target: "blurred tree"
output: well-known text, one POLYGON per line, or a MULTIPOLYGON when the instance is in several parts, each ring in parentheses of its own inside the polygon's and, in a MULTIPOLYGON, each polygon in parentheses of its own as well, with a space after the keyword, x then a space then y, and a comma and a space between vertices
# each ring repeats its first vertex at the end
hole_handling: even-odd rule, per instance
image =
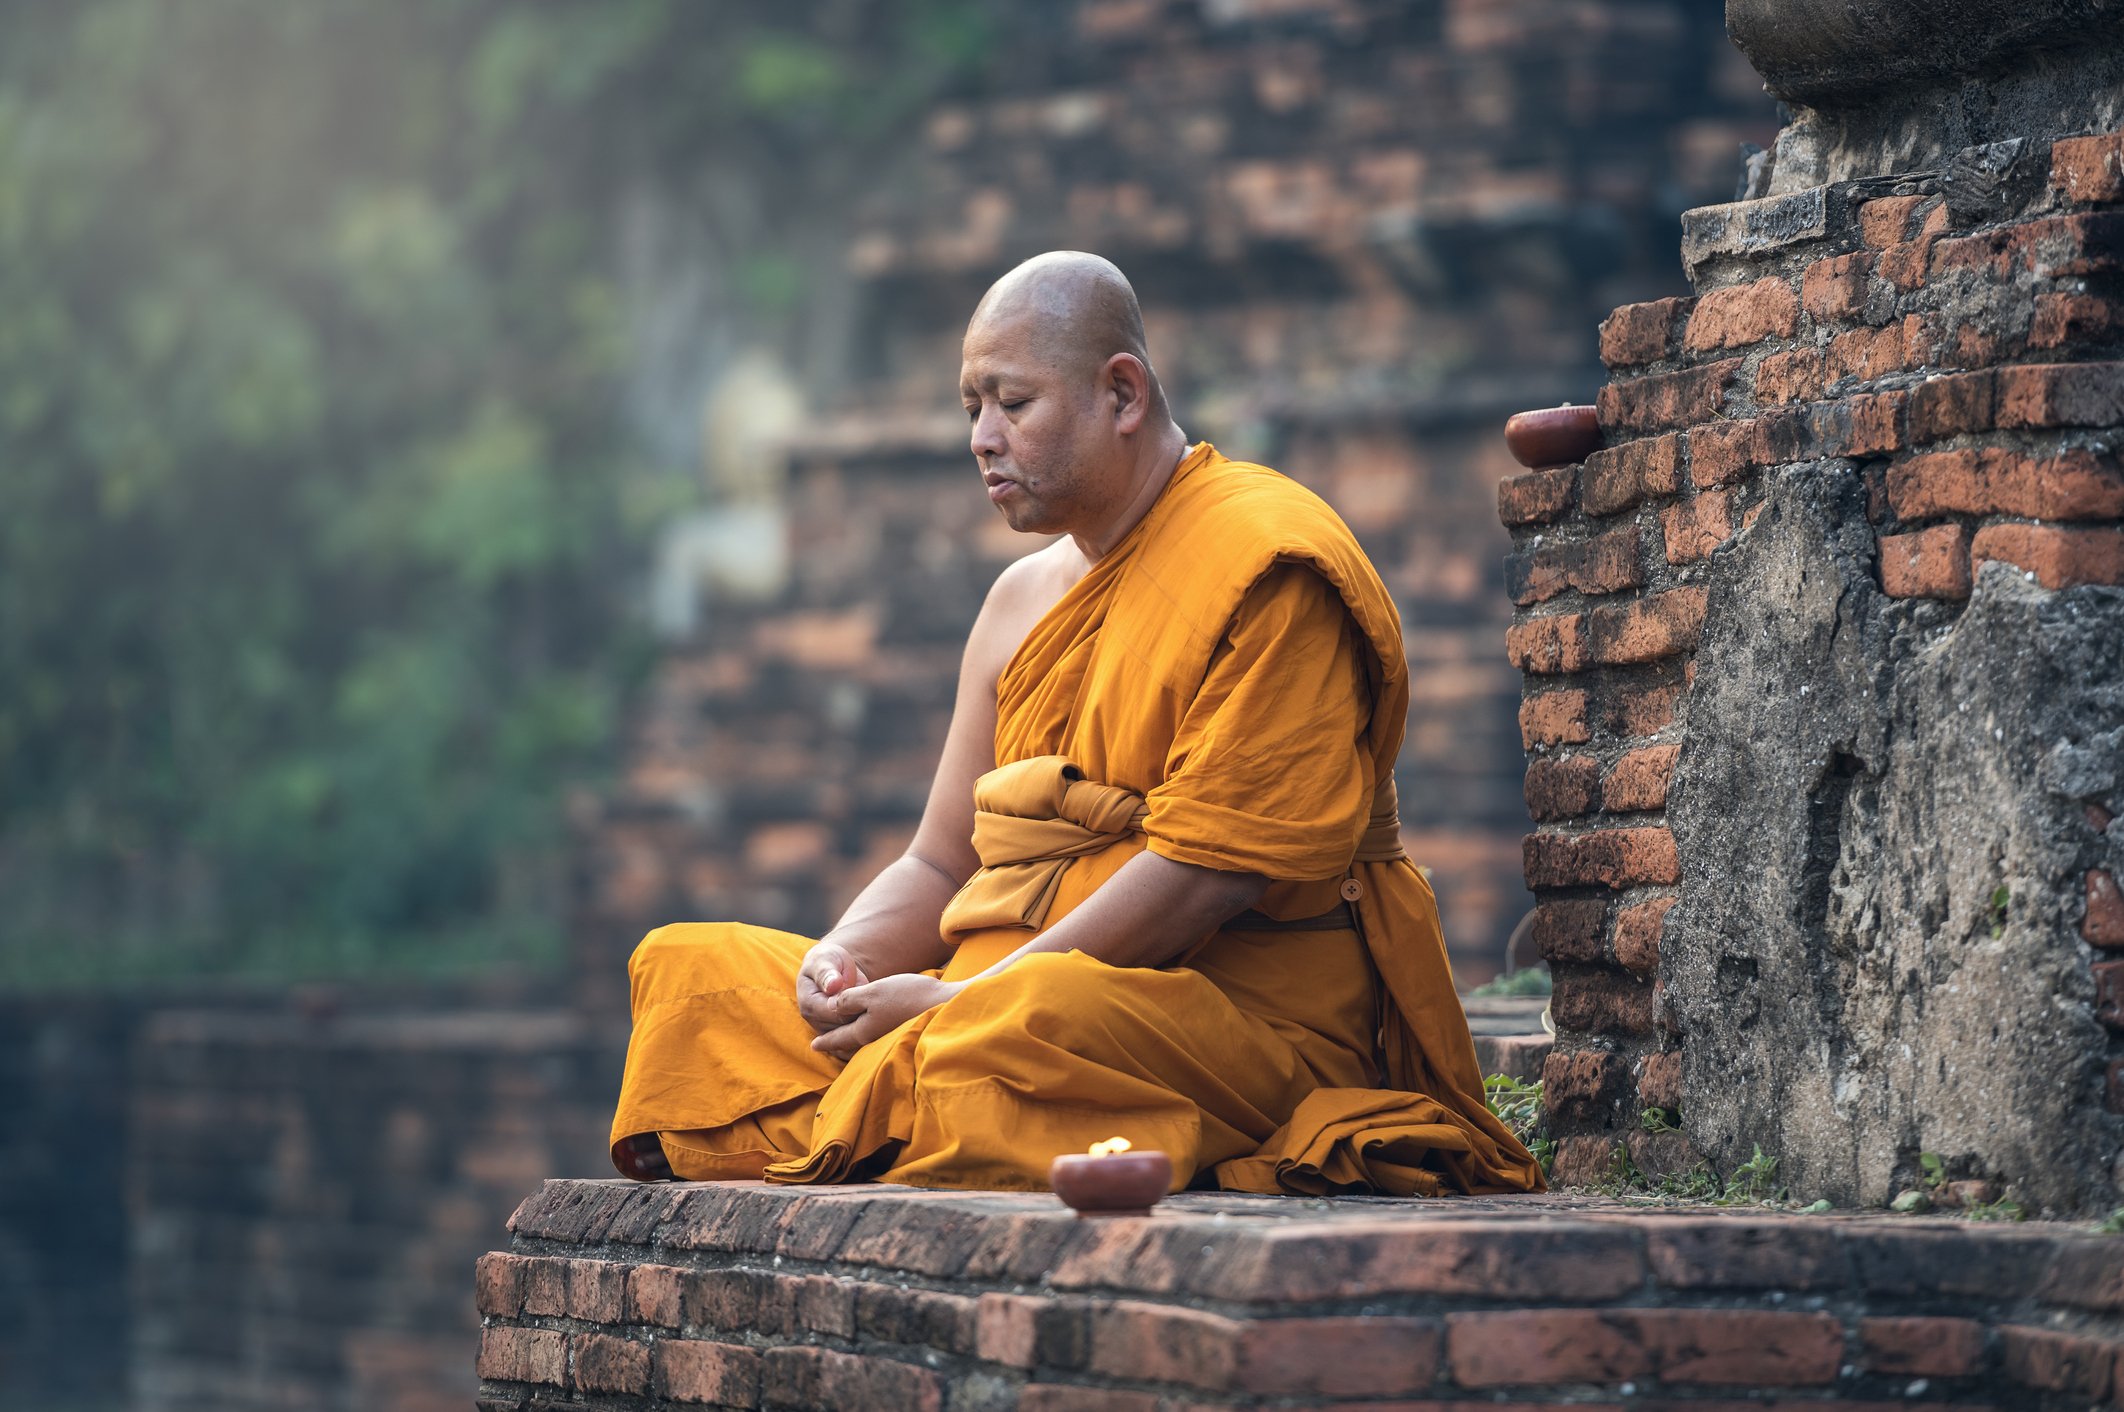
POLYGON ((563 919, 555 867, 564 791, 596 770, 638 647, 627 608, 637 552, 652 521, 699 492, 685 458, 649 444, 623 415, 644 296, 616 275, 623 194, 650 187, 696 218, 715 295, 699 307, 732 346, 767 344, 807 370, 830 365, 817 307, 834 299, 847 211, 919 110, 980 60, 988 18, 979 3, 560 0, 0 0, 0 574, 0 984, 132 979, 147 975, 432 970, 551 958, 563 919))

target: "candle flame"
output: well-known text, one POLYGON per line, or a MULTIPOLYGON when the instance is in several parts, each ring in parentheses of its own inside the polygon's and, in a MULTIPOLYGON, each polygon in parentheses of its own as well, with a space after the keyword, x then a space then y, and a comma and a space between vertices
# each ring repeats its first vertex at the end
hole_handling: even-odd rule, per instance
POLYGON ((1089 1149, 1089 1155, 1097 1157, 1125 1153, 1131 1150, 1132 1144, 1127 1138, 1118 1136, 1102 1141, 1093 1143, 1089 1149))

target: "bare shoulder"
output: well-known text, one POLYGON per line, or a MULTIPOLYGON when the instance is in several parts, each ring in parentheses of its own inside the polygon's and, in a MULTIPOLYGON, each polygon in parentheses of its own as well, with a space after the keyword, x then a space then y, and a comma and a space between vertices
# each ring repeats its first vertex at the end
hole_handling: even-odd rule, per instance
POLYGON ((993 680, 1032 628, 1081 577, 1088 566, 1072 540, 1063 538, 1010 564, 1002 571, 990 589, 969 640, 968 663, 993 680))

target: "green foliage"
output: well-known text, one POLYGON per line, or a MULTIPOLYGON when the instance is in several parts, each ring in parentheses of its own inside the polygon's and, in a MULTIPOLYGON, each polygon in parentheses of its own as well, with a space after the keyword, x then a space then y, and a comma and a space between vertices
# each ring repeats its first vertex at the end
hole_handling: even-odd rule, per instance
POLYGON ((1541 1080, 1525 1081, 1503 1074, 1491 1074, 1484 1079, 1485 1100, 1488 1107, 1528 1149, 1546 1175, 1551 1168, 1557 1148, 1557 1142, 1542 1132, 1545 1115, 1541 1080))
POLYGON ((2124 1235, 2124 1208, 2116 1208, 2096 1228, 2099 1234, 2124 1235))
POLYGON ((1549 971, 1544 966, 1530 966, 1517 971, 1501 975, 1473 988, 1467 994, 1472 997, 1524 997, 1548 995, 1552 993, 1552 983, 1549 971))
POLYGON ((2002 884, 1994 889, 1988 898, 1986 910, 1989 922, 1990 934, 1994 940, 2004 936, 2012 894, 2009 887, 2002 884))
POLYGON ((1656 1134, 1682 1131, 1673 1114, 1667 1109, 1651 1106, 1640 1113, 1640 1125, 1644 1131, 1656 1134))
POLYGON ((219 973, 281 975, 549 964, 558 953, 561 798, 606 759, 624 689, 643 658, 624 605, 654 515, 686 497, 691 466, 652 467, 618 416, 629 338, 610 225, 625 183, 684 186, 713 157, 720 196, 763 213, 719 247, 752 335, 795 323, 807 289, 789 232, 832 229, 819 215, 933 95, 977 58, 982 13, 969 3, 839 7, 822 37, 811 7, 634 0, 536 7, 499 0, 86 0, 0 3, 0 552, 0 986, 219 973), (833 154, 817 176, 797 155, 833 154))

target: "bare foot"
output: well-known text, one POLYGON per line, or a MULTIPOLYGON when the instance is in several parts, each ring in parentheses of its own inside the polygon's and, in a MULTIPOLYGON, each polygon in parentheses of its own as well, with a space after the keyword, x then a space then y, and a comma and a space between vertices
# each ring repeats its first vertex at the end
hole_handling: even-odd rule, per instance
POLYGON ((623 1140, 620 1146, 624 1174, 638 1181, 668 1180, 673 1178, 673 1172, 656 1133, 635 1135, 623 1140))

